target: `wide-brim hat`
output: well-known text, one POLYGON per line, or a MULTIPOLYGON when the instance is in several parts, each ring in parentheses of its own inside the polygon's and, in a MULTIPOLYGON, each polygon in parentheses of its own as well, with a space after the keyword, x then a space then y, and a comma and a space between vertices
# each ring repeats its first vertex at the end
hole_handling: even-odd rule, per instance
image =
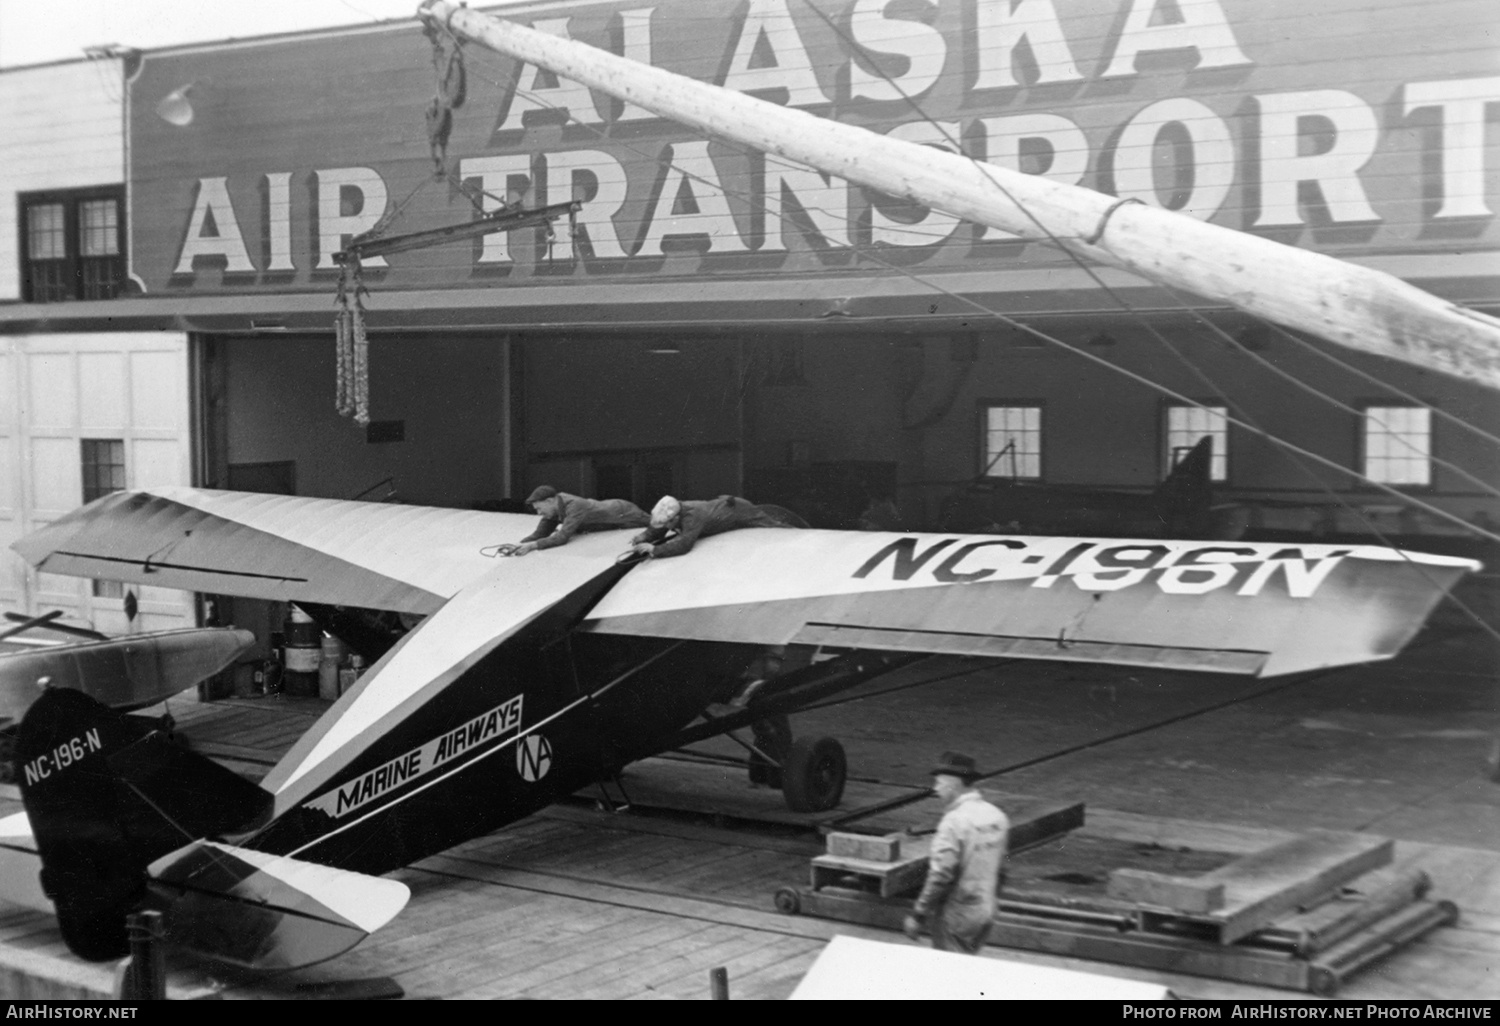
POLYGON ((536 488, 530 495, 526 501, 526 505, 534 505, 539 502, 556 497, 558 493, 554 487, 547 485, 543 485, 536 488))
POLYGON ((980 775, 974 759, 966 754, 952 751, 943 753, 931 771, 931 775, 949 775, 958 777, 970 783, 980 775))

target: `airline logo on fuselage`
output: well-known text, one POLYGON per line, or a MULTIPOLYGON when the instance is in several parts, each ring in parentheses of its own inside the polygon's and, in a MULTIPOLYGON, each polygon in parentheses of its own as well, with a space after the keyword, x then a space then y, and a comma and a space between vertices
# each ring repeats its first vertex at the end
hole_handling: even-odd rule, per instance
POLYGON ((1045 589, 1068 577, 1079 589, 1094 592, 1115 591, 1152 581, 1162 593, 1199 595, 1229 587, 1240 596, 1258 596, 1269 583, 1279 579, 1287 596, 1309 598, 1351 550, 1329 549, 1311 555, 1301 546, 1276 549, 1229 544, 1188 545, 1139 542, 1121 544, 1081 541, 1063 549, 1060 545, 1037 546, 1012 538, 973 540, 954 538, 932 541, 924 546, 918 537, 903 537, 884 546, 867 559, 852 576, 856 578, 885 577, 898 582, 925 578, 942 583, 970 583, 987 579, 1010 580, 1045 589))
POLYGON ((365 806, 400 787, 462 756, 493 747, 505 734, 520 729, 524 695, 517 695, 500 705, 379 766, 307 803, 307 807, 314 808, 336 819, 365 806))

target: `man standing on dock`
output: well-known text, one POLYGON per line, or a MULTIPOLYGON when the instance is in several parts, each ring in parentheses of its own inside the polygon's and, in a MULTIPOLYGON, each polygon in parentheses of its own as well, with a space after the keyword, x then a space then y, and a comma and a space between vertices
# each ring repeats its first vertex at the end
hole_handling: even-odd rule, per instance
POLYGON ((917 940, 924 919, 928 925, 934 949, 977 954, 984 944, 996 912, 1000 870, 1006 847, 1009 820, 971 785, 980 777, 972 757, 952 751, 945 752, 933 770, 934 791, 946 806, 930 849, 928 875, 911 915, 906 916, 902 927, 909 938, 917 940))

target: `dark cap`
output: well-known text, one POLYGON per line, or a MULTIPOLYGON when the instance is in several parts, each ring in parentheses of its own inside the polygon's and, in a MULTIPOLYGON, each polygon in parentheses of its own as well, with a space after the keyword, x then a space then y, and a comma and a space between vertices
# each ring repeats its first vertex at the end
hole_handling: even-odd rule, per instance
POLYGON ((932 775, 949 775, 961 778, 966 783, 971 783, 980 776, 974 759, 970 756, 958 752, 948 751, 943 754, 931 771, 932 775))
POLYGON ((556 497, 558 493, 554 487, 547 485, 543 485, 536 488, 530 495, 526 501, 526 505, 534 505, 539 502, 556 497))

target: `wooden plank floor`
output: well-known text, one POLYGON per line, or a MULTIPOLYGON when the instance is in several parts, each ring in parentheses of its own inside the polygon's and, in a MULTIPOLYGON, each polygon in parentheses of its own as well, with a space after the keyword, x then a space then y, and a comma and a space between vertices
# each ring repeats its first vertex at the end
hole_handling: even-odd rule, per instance
MULTIPOLYGON (((191 966, 174 968, 173 983, 183 993, 212 990, 227 998, 294 996, 296 985, 389 976, 414 998, 708 998, 710 969, 724 967, 734 998, 782 998, 788 996, 829 938, 839 933, 905 944, 890 932, 775 913, 770 899, 778 887, 806 883, 810 858, 823 850, 817 832, 776 822, 744 826, 775 793, 748 787, 743 774, 674 763, 657 773, 650 764, 636 768, 637 788, 655 771, 658 790, 680 790, 689 809, 707 793, 723 820, 642 810, 610 815, 582 803, 557 806, 494 834, 471 841, 393 874, 412 889, 411 903, 392 923, 338 959, 270 982, 228 981, 191 966)), ((1458 901, 1465 917, 1458 927, 1438 931, 1351 982, 1341 996, 1355 999, 1500 997, 1500 855, 1488 851, 1400 843, 1395 868, 1422 868, 1434 877, 1433 895, 1458 901)), ((1292 835, 1282 832, 1089 810, 1089 822, 1063 842, 1066 866, 1088 876, 1092 854, 1108 840, 1136 843, 1185 871, 1202 870, 1184 850, 1248 853, 1292 835)), ((261 700, 172 709, 185 732, 200 746, 232 746, 268 765, 318 715, 318 704, 261 700)), ((1259 987, 991 948, 985 956, 1164 983, 1186 998, 1285 998, 1299 995, 1259 987)), ((34 913, 0 910, 0 963, 34 957, 68 961, 52 919, 34 913)), ((933 811, 914 805, 906 816, 915 822, 933 811)))

